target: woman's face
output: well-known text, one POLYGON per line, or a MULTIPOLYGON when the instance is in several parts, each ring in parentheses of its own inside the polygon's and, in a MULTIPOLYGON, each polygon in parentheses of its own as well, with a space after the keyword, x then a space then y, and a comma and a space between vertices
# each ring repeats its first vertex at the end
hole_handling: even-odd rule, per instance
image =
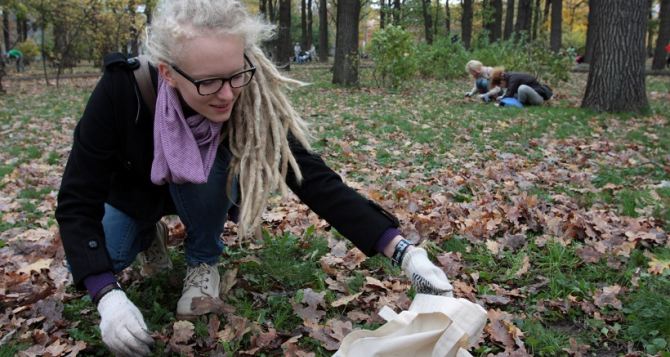
MULTIPOLYGON (((231 35, 218 36, 202 35, 189 40, 182 46, 178 62, 173 64, 190 77, 195 80, 210 78, 228 78, 245 69, 244 50, 244 42, 240 37, 231 35)), ((203 96, 199 94, 195 85, 181 74, 174 70, 169 64, 159 63, 159 70, 164 79, 179 92, 184 102, 192 109, 211 121, 220 123, 227 121, 230 117, 234 104, 243 88, 232 88, 228 80, 218 92, 203 96)))
POLYGON ((476 79, 480 75, 480 71, 479 71, 475 69, 469 69, 469 71, 472 77, 476 79))

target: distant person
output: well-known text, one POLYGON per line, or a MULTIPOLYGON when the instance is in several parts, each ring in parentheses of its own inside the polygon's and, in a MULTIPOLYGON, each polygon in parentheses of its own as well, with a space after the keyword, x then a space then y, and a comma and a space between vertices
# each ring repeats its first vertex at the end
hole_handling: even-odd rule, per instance
POLYGON ((294 61, 297 62, 299 61, 299 58, 301 50, 302 50, 300 45, 297 41, 294 46, 294 61))
POLYGON ((7 55, 8 59, 13 60, 15 60, 16 66, 16 71, 18 72, 22 72, 24 68, 23 63, 23 53, 19 50, 15 48, 8 51, 7 55))
POLYGON ((667 68, 670 68, 670 43, 669 43, 665 46, 665 50, 667 54, 666 65, 667 68))
POLYGON ((516 98, 522 105, 541 105, 546 101, 550 99, 553 95, 551 88, 546 85, 540 84, 535 77, 527 73, 513 72, 506 72, 501 68, 495 68, 491 76, 491 85, 500 87, 506 89, 504 94, 500 99, 509 98, 516 98))
POLYGON ((489 102, 501 92, 501 88, 497 86, 490 87, 489 81, 494 68, 492 67, 484 66, 480 61, 474 60, 470 60, 465 67, 466 71, 474 78, 475 82, 473 87, 470 91, 465 93, 465 97, 471 97, 477 94, 477 97, 485 102, 489 102))

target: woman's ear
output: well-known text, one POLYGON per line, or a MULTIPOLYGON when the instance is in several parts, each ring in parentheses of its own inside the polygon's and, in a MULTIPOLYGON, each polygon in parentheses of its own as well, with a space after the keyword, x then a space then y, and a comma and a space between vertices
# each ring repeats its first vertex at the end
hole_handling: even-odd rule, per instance
POLYGON ((167 64, 163 62, 159 62, 159 63, 157 67, 159 74, 171 87, 176 87, 175 79, 172 72, 167 64))

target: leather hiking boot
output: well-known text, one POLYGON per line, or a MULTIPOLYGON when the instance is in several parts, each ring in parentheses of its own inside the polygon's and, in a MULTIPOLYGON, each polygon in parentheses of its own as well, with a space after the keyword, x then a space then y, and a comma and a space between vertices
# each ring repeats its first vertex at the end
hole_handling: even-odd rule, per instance
POLYGON ((195 320, 198 316, 211 312, 209 311, 200 311, 196 314, 193 310, 192 305, 193 298, 210 298, 218 301, 219 297, 220 276, 217 267, 205 263, 192 267, 188 267, 186 276, 184 280, 184 285, 182 295, 177 304, 177 311, 176 316, 178 320, 195 320))
POLYGON ((143 252, 139 252, 137 259, 141 266, 140 273, 143 276, 150 276, 158 272, 167 270, 172 268, 172 263, 169 256, 167 248, 167 241, 169 232, 166 224, 162 221, 158 221, 153 236, 151 245, 143 252))

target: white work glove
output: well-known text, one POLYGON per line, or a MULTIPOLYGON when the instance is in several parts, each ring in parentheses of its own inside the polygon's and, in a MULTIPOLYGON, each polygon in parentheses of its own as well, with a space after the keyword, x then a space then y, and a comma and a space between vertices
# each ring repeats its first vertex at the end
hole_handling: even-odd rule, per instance
POLYGON ((127 297, 125 293, 121 290, 112 290, 103 296, 98 303, 98 310, 101 317, 100 328, 103 341, 114 355, 121 356, 145 356, 150 354, 150 347, 154 342, 148 331, 147 327, 139 310, 127 297))
POLYGON ((425 249, 415 247, 406 252, 402 260, 402 268, 405 273, 411 280, 413 285, 418 293, 453 297, 453 288, 443 270, 436 266, 429 260, 425 249))

